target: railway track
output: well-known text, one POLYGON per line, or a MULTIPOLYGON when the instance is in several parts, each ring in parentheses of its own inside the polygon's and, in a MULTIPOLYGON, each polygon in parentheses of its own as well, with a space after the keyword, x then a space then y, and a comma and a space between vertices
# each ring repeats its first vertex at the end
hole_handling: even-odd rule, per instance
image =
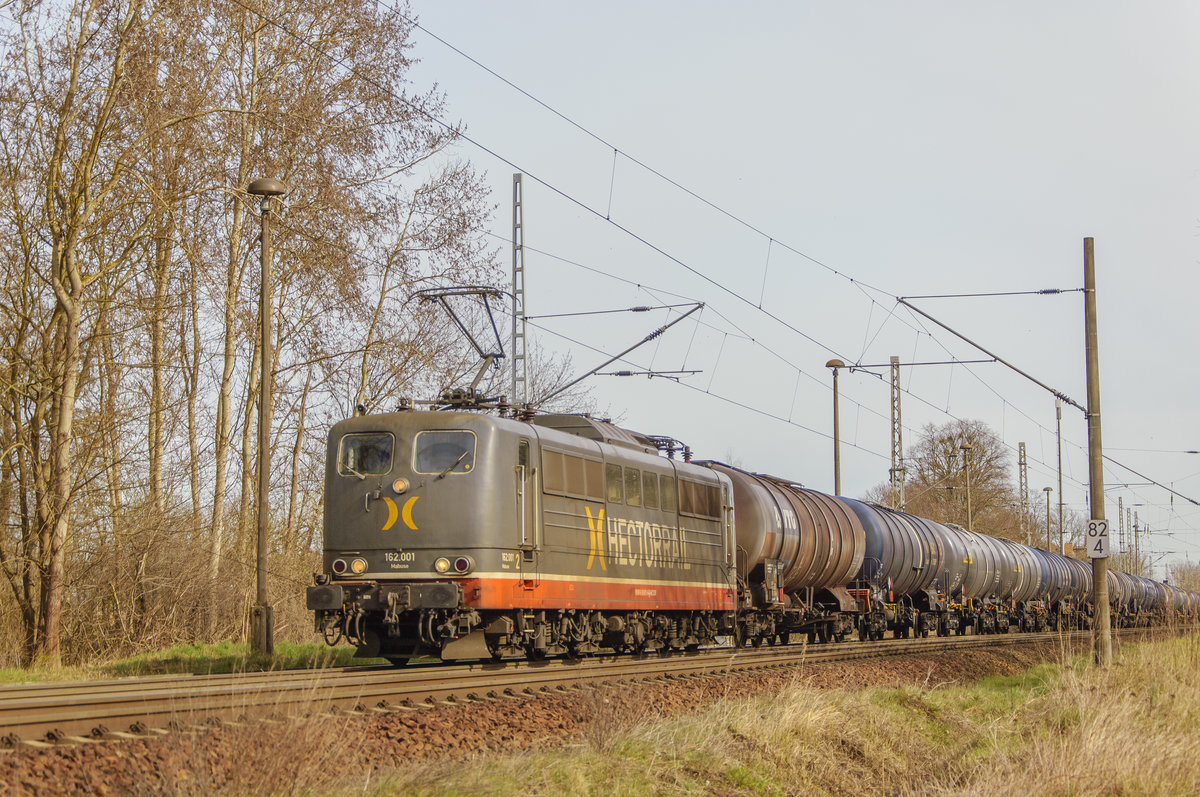
MULTIPOLYGON (((586 688, 601 688, 640 681, 718 677, 839 661, 1042 643, 1053 640, 1072 647, 1088 644, 1091 632, 974 636, 735 649, 722 648, 660 656, 602 656, 578 660, 512 661, 451 666, 418 666, 401 669, 356 667, 313 671, 290 671, 192 676, 166 676, 57 684, 18 685, 0 688, 0 748, 12 750, 24 745, 84 744, 104 740, 164 735, 171 732, 203 730, 229 723, 294 721, 299 718, 350 712, 366 714, 418 710, 435 705, 524 699, 586 688)), ((1142 629, 1118 632, 1124 637, 1145 638, 1150 632, 1142 629)))

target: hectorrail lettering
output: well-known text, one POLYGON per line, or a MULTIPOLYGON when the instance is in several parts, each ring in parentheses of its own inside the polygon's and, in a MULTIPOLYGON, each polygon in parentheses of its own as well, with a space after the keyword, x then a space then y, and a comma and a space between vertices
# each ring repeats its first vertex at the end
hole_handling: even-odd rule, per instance
MULTIPOLYGON (((688 560, 686 538, 682 528, 637 520, 601 516, 605 523, 607 558, 620 565, 643 568, 667 568, 687 571, 692 569, 692 563, 688 560)), ((589 509, 589 524, 591 521, 591 514, 589 509)))

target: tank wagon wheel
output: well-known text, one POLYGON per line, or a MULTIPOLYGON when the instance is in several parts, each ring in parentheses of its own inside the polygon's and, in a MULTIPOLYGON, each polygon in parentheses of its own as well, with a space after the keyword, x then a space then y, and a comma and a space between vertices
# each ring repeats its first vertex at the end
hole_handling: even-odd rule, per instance
POLYGON ((817 626, 817 636, 821 643, 828 643, 833 635, 832 632, 831 625, 827 623, 822 623, 817 626))

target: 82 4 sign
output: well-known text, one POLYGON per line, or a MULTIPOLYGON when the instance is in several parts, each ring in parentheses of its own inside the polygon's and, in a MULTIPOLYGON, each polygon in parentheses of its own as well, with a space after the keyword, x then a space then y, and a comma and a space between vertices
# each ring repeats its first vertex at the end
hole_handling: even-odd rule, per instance
POLYGON ((1089 558, 1109 558, 1109 545, 1108 522, 1102 519, 1090 519, 1087 525, 1087 554, 1089 558))

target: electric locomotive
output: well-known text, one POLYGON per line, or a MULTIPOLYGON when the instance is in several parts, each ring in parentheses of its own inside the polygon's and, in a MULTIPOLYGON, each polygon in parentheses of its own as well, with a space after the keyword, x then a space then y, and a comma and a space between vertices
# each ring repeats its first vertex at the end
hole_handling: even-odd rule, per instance
POLYGON ((357 645, 359 657, 382 656, 400 665, 416 654, 448 659, 585 654, 603 647, 619 650, 692 649, 733 631, 736 581, 731 482, 725 474, 659 454, 657 441, 588 417, 546 415, 523 421, 477 413, 404 410, 392 413, 356 416, 334 425, 329 436, 325 479, 324 570, 306 596, 318 628, 332 644, 342 637, 357 645))

